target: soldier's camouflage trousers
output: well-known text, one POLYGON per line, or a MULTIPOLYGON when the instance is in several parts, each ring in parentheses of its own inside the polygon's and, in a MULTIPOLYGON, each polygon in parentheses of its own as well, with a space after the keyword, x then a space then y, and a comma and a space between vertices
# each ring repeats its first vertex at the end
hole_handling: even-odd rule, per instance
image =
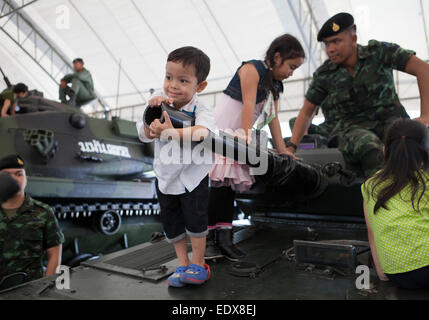
POLYGON ((378 171, 382 169, 384 163, 383 147, 383 143, 381 139, 383 133, 376 134, 373 131, 354 126, 349 128, 340 135, 340 149, 343 153, 344 158, 347 164, 356 169, 366 177, 368 177, 374 174, 378 171))

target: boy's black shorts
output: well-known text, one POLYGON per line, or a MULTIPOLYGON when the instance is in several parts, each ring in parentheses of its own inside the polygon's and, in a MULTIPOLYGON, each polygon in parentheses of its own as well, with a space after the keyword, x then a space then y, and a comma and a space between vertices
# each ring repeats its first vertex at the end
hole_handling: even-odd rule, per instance
POLYGON ((185 238, 187 233, 190 237, 199 238, 207 237, 208 231, 208 198, 209 194, 208 177, 206 177, 194 191, 179 195, 166 195, 160 192, 158 185, 158 181, 156 181, 156 188, 161 210, 161 220, 168 242, 175 243, 185 238))

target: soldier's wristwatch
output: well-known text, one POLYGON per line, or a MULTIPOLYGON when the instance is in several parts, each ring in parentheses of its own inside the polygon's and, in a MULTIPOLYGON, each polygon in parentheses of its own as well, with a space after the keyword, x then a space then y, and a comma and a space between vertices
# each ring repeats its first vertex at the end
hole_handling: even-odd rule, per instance
POLYGON ((286 144, 286 147, 289 148, 291 147, 294 148, 295 151, 297 151, 298 147, 293 143, 290 141, 289 140, 286 144))

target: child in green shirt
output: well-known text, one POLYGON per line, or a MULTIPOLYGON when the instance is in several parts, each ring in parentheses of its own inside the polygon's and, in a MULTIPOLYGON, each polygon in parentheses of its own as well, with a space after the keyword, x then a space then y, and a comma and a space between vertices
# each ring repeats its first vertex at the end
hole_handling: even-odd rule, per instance
POLYGON ((385 157, 385 167, 362 185, 365 215, 371 249, 378 276, 382 280, 389 280, 400 287, 412 289, 417 288, 429 287, 429 178, 428 129, 421 123, 407 119, 400 119, 393 123, 387 132, 384 151, 385 157))

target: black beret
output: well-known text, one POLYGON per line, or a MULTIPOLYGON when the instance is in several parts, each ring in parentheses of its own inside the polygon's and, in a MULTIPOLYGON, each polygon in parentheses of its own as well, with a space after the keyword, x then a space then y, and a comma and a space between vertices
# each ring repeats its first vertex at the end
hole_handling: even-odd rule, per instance
POLYGON ((333 36, 342 32, 355 25, 353 16, 351 14, 343 12, 335 15, 331 18, 324 24, 319 32, 317 40, 320 42, 325 38, 333 36))
POLYGON ((73 60, 73 63, 79 62, 83 64, 84 64, 84 62, 82 58, 77 58, 73 60))
POLYGON ((10 155, 0 159, 0 170, 7 169, 24 169, 25 167, 24 161, 23 158, 18 155, 10 155))

